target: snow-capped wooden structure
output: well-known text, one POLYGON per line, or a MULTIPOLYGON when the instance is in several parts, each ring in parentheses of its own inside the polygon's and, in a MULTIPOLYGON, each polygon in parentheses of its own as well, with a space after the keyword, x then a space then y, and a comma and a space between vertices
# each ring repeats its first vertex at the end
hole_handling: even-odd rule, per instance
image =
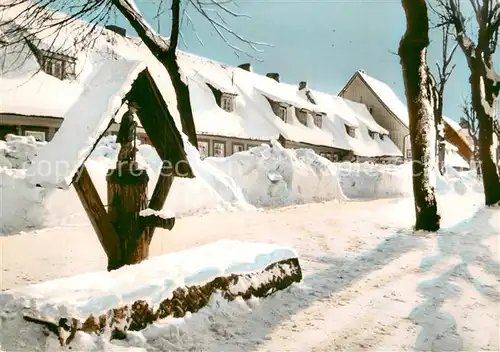
POLYGON ((173 228, 174 218, 165 218, 160 212, 164 205, 174 177, 194 177, 191 170, 184 148, 184 142, 175 122, 155 82, 145 65, 139 62, 113 61, 104 64, 91 78, 87 89, 70 109, 53 141, 41 150, 28 170, 27 181, 35 186, 49 188, 67 188, 73 185, 108 257, 108 270, 116 269, 124 265, 137 263, 147 258, 152 237, 157 226, 169 229, 173 228), (121 152, 128 148, 127 159, 134 159, 135 146, 124 143, 125 139, 131 143, 135 140, 135 135, 125 123, 138 119, 163 162, 163 167, 152 196, 149 202, 147 190, 149 179, 146 170, 140 169, 135 162, 124 162, 120 155, 116 168, 108 172, 108 207, 107 211, 85 166, 85 161, 112 123, 122 123, 118 139, 122 138, 121 152), (153 210, 146 216, 140 216, 141 212, 148 209, 153 210), (124 112, 126 106, 136 106, 133 111, 124 112), (124 138, 124 133, 129 135, 124 138))
POLYGON ((265 297, 303 279, 297 253, 292 249, 271 244, 245 243, 234 241, 220 241, 214 243, 175 253, 153 258, 138 265, 128 266, 112 272, 98 272, 50 281, 14 290, 14 294, 25 298, 28 303, 23 315, 26 321, 43 325, 57 336, 59 343, 63 346, 70 344, 78 331, 99 335, 109 331, 112 339, 125 339, 128 331, 139 331, 156 321, 170 316, 178 318, 184 317, 187 312, 195 313, 209 303, 213 294, 219 292, 223 298, 231 301, 237 298, 265 297))
POLYGON ((139 62, 113 61, 105 64, 93 75, 87 89, 69 111, 59 131, 51 142, 41 149, 27 172, 27 182, 38 187, 66 189, 73 185, 108 258, 108 271, 67 278, 28 287, 20 292, 36 304, 25 309, 24 316, 26 321, 43 325, 57 335, 60 345, 69 345, 78 331, 100 334, 110 330, 113 338, 125 338, 127 330, 140 330, 157 320, 170 316, 181 317, 187 312, 196 312, 207 304, 214 293, 221 292, 225 299, 264 297, 303 279, 296 251, 273 245, 227 242, 199 247, 182 254, 176 253, 148 260, 150 242, 156 227, 172 229, 175 219, 162 211, 174 177, 194 177, 186 152, 187 138, 183 139, 176 123, 146 66, 139 62), (84 163, 112 123, 120 123, 117 140, 121 145, 116 166, 107 173, 108 206, 106 210, 84 163), (140 168, 135 159, 135 137, 136 117, 164 163, 152 196, 148 201, 148 176, 146 170, 140 168), (43 311, 44 304, 55 309, 47 313, 43 311))

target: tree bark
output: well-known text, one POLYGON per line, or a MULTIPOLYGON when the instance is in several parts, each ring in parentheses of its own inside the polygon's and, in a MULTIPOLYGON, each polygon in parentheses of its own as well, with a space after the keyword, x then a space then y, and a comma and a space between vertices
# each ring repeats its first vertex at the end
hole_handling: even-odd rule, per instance
POLYGON ((478 145, 481 169, 485 196, 485 204, 488 206, 494 205, 500 202, 500 181, 498 171, 493 153, 493 125, 495 117, 495 109, 497 102, 497 98, 492 92, 491 84, 486 76, 486 68, 483 60, 478 59, 471 59, 471 74, 470 79, 472 98, 472 104, 477 115, 479 126, 479 141, 478 145))
POLYGON ((435 140, 436 134, 433 108, 431 101, 432 88, 428 86, 428 68, 426 58, 427 48, 429 44, 428 30, 429 30, 427 7, 425 0, 402 0, 402 5, 405 11, 407 23, 406 31, 401 40, 399 48, 409 115, 410 133, 412 156, 413 186, 416 217, 415 230, 435 231, 440 228, 440 217, 438 213, 437 204, 434 191, 435 175, 435 140))
POLYGON ((139 215, 140 211, 146 209, 148 204, 147 193, 147 188, 149 179, 146 170, 131 170, 125 168, 111 169, 107 176, 108 188, 108 216, 118 235, 120 242, 121 258, 112 258, 111 262, 116 264, 108 270, 114 270, 126 265, 138 264, 149 257, 149 247, 152 235, 150 227, 143 226, 144 223, 139 215))
POLYGON ((435 116, 436 142, 435 152, 437 156, 438 160, 438 169, 441 175, 444 175, 446 171, 445 164, 445 139, 444 124, 442 115, 443 107, 443 97, 444 91, 439 91, 437 99, 437 105, 434 110, 435 116))
POLYGON ((197 149, 197 136, 191 104, 188 85, 182 79, 177 61, 176 53, 177 45, 177 38, 179 34, 180 8, 180 0, 174 0, 172 4, 172 31, 170 44, 152 30, 141 15, 127 0, 112 0, 113 5, 117 8, 128 21, 151 52, 166 69, 170 78, 175 92, 177 101, 177 107, 181 121, 183 131, 187 136, 192 145, 197 149))

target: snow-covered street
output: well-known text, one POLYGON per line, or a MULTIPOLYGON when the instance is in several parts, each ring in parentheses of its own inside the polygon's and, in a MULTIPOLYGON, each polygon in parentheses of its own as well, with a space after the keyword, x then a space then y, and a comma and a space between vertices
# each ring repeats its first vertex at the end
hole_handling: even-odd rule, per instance
MULTIPOLYGON (((481 195, 473 193, 467 196, 449 195, 439 197, 444 226, 437 236, 410 233, 413 202, 409 198, 308 204, 277 209, 213 214, 179 219, 172 232, 158 232, 153 239, 152 256, 184 249, 222 239, 279 243, 297 248, 304 274, 304 282, 266 299, 228 302, 218 298, 199 312, 181 319, 168 319, 155 324, 140 333, 129 333, 128 340, 107 342, 103 338, 79 334, 73 348, 119 351, 130 350, 133 346, 150 351, 184 350, 203 351, 277 351, 390 350, 499 350, 500 248, 500 211, 483 209, 481 195)), ((54 278, 101 270, 106 265, 105 256, 90 226, 49 228, 40 232, 0 238, 3 290, 54 278)), ((18 336, 3 336, 2 347, 8 351, 21 347, 18 336)), ((46 340, 38 327, 32 327, 28 339, 46 340)))

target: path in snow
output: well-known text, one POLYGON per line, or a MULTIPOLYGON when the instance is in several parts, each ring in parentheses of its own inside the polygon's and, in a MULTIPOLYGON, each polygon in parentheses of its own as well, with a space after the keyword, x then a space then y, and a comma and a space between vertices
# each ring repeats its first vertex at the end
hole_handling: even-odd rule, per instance
MULTIPOLYGON (((224 238, 242 240, 272 242, 295 247, 299 253, 305 276, 304 283, 260 301, 226 303, 220 299, 211 306, 174 324, 162 322, 142 333, 133 334, 126 344, 152 351, 178 350, 229 351, 320 351, 373 349, 384 350, 406 350, 415 348, 421 350, 499 350, 500 344, 498 338, 500 275, 498 240, 500 219, 498 210, 481 211, 473 224, 459 223, 474 214, 482 200, 448 197, 440 199, 446 229, 438 236, 407 235, 412 222, 412 203, 409 199, 337 203, 311 204, 264 211, 222 214, 180 219, 172 232, 157 231, 152 246, 152 255, 178 250, 224 238)), ((2 249, 2 288, 8 288, 55 277, 75 274, 105 268, 105 257, 90 227, 65 227, 32 234, 0 238, 2 249)))

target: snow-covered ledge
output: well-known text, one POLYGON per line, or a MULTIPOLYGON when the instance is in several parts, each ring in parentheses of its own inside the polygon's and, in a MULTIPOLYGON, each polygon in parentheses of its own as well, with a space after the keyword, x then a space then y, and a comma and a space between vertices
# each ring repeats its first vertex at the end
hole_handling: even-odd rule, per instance
POLYGON ((220 241, 214 243, 150 259, 138 265, 126 266, 115 271, 90 273, 46 282, 11 291, 3 291, 0 295, 13 295, 27 302, 22 314, 27 321, 43 324, 57 335, 62 346, 71 342, 77 331, 100 334, 109 331, 112 338, 125 338, 127 330, 138 331, 155 321, 169 316, 182 317, 188 312, 196 312, 208 303, 213 293, 219 292, 230 301, 238 296, 248 300, 251 296, 263 297, 301 281, 302 275, 296 250, 271 244, 252 243, 232 241, 220 241))
POLYGON ((139 215, 142 219, 142 224, 146 226, 152 226, 159 227, 167 229, 172 229, 175 223, 175 213, 168 211, 163 210, 161 211, 157 211, 149 208, 141 211, 139 215))

